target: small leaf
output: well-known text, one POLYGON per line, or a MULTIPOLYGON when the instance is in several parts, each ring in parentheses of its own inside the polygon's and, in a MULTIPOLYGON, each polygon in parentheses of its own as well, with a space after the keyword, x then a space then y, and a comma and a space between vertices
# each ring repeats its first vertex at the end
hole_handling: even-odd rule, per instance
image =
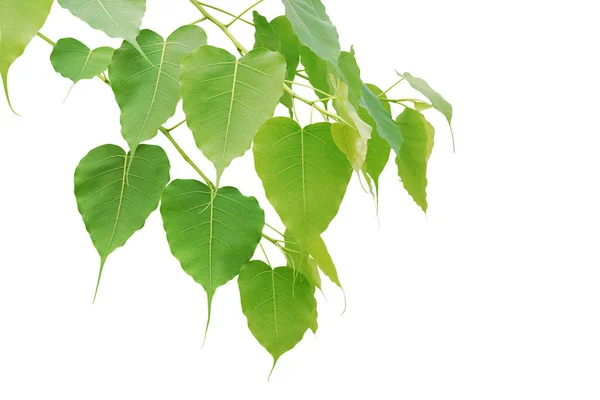
POLYGON ((310 49, 323 60, 329 61, 332 65, 337 66, 340 55, 340 51, 339 36, 337 30, 327 15, 325 7, 320 0, 282 0, 286 10, 286 14, 301 43, 310 49))
POLYGON ((351 52, 342 52, 340 56, 339 65, 339 69, 336 74, 341 78, 341 80, 347 84, 349 89, 349 99, 351 104, 358 109, 360 99, 362 96, 362 87, 363 83, 361 77, 361 72, 356 60, 354 49, 352 48, 351 52))
POLYGON ((254 49, 261 48, 265 48, 269 50, 279 52, 281 49, 281 42, 273 27, 265 17, 261 15, 256 11, 253 12, 253 17, 255 28, 255 42, 254 49))
MULTIPOLYGON (((330 86, 329 73, 330 67, 327 62, 323 60, 319 57, 311 50, 307 47, 303 46, 301 48, 301 62, 304 67, 310 83, 317 91, 314 92, 319 99, 324 99, 328 97, 323 93, 334 94, 330 86)), ((327 105, 327 100, 323 102, 327 105)))
POLYGON ((435 131, 433 127, 424 117, 420 112, 407 108, 398 117, 397 122, 401 129, 404 135, 405 143, 397 160, 398 172, 405 188, 419 206, 426 212, 428 207, 426 190, 427 184, 427 164, 433 147, 435 131))
POLYGON ((51 62, 56 72, 76 83, 82 80, 91 79, 107 70, 115 50, 110 47, 101 47, 92 51, 89 47, 77 40, 72 38, 65 38, 59 40, 53 50, 50 57, 51 62))
POLYGON ((358 172, 362 169, 366 158, 368 148, 367 147, 367 143, 369 139, 362 138, 359 131, 347 125, 339 123, 332 124, 332 136, 337 146, 347 157, 353 169, 358 172))
POLYGON ((292 251, 287 256, 288 261, 286 266, 290 267, 304 275, 314 287, 321 289, 321 279, 317 264, 310 258, 308 253, 302 249, 300 247, 289 231, 286 231, 284 236, 285 240, 285 248, 292 251))
POLYGON ((21 56, 27 46, 43 25, 50 11, 53 0, 3 0, 0 4, 0 75, 3 82, 5 94, 10 108, 14 112, 10 100, 8 88, 8 71, 15 60, 21 56))
POLYGON ((258 341, 273 356, 273 370, 280 357, 299 343, 308 329, 312 328, 316 330, 316 311, 314 295, 314 288, 303 275, 295 276, 296 272, 292 268, 284 267, 273 269, 261 261, 252 261, 242 268, 238 281, 242 310, 248 321, 248 326, 251 332, 258 341))
POLYGON ((453 113, 452 105, 445 100, 440 94, 433 90, 425 80, 413 76, 409 73, 405 73, 400 76, 405 78, 408 83, 416 90, 418 91, 430 100, 432 106, 441 113, 445 116, 449 124, 451 124, 452 117, 453 113))
POLYGON ((343 153, 337 148, 331 135, 331 123, 318 123, 301 128, 296 122, 288 118, 277 117, 266 122, 256 136, 253 149, 256 170, 263 184, 268 199, 301 248, 305 248, 326 229, 337 213, 344 196, 351 177, 351 168, 343 153))
POLYGON ((162 198, 161 211, 164 227, 172 254, 179 260, 184 271, 205 288, 208 300, 208 309, 207 330, 210 319, 212 300, 217 289, 231 280, 239 274, 240 270, 252 257, 261 239, 264 223, 264 213, 255 198, 243 196, 238 190, 232 187, 220 188, 217 193, 212 192, 205 184, 194 180, 175 180, 165 190, 162 198))
POLYGON ((198 147, 216 167, 218 179, 232 160, 243 155, 250 147, 256 133, 262 124, 272 116, 282 94, 286 64, 280 54, 263 49, 253 50, 239 60, 225 50, 210 46, 205 46, 192 52, 183 59, 181 80, 184 111, 187 117, 187 123, 193 133, 198 147))
POLYGON ((190 51, 205 45, 207 41, 206 34, 202 28, 188 25, 178 29, 165 40, 153 31, 143 30, 137 38, 138 43, 146 57, 152 62, 151 66, 130 43, 126 42, 116 51, 109 70, 113 92, 121 110, 121 119, 122 133, 133 154, 139 144, 155 137, 161 125, 174 115, 178 103, 181 97, 179 81, 182 60, 190 51))
POLYGON ((360 104, 368 113, 373 119, 375 123, 377 132, 382 138, 386 140, 391 148, 396 154, 400 154, 400 149, 403 143, 402 133, 398 126, 393 120, 391 115, 382 104, 379 98, 371 90, 366 84, 363 84, 360 104))
POLYGON ((339 278, 338 273, 332 258, 329 253, 325 243, 321 237, 314 239, 308 247, 308 250, 314 260, 323 273, 334 283, 339 287, 342 288, 339 278))
POLYGON ((144 54, 141 48, 136 41, 146 9, 146 0, 58 0, 58 3, 63 7, 95 29, 102 31, 110 37, 125 39, 135 47, 139 53, 144 54))
POLYGON ((129 164, 130 155, 117 145, 104 145, 93 150, 81 160, 75 172, 75 191, 78 207, 93 243, 101 258, 100 271, 98 279, 97 292, 106 259, 114 250, 124 245, 132 235, 143 227, 148 216, 157 208, 163 191, 170 178, 169 175, 170 165, 166 154, 160 147, 147 145, 139 147, 137 157, 129 164), (129 184, 125 181, 126 171, 129 177, 129 184))

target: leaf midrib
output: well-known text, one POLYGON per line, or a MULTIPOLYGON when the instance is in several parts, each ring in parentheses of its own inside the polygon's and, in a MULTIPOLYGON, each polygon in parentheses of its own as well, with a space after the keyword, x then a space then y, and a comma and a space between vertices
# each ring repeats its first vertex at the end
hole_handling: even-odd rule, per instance
POLYGON ((229 133, 231 125, 231 120, 233 112, 233 108, 235 97, 236 88, 237 82, 237 75, 240 62, 236 60, 234 69, 232 90, 230 103, 228 117, 227 125, 225 135, 225 142, 223 147, 222 160, 221 158, 219 177, 224 169, 223 166, 225 160, 225 156, 227 151, 229 137, 229 133))
POLYGON ((117 212, 113 229, 103 257, 102 258, 103 262, 106 260, 110 252, 110 249, 115 236, 120 218, 121 208, 122 210, 125 187, 127 168, 127 163, 128 157, 127 153, 124 157, 123 174, 122 178, 121 189, 119 197, 119 202, 117 208, 117 212))

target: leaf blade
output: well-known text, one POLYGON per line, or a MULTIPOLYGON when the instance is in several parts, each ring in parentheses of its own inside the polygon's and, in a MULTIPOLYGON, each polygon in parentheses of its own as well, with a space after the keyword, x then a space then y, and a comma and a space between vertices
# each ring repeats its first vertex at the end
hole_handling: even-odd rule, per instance
POLYGON ((55 71, 64 77, 71 80, 76 83, 82 80, 91 79, 107 70, 115 50, 110 47, 102 47, 92 50, 84 44, 76 39, 70 38, 63 38, 58 41, 51 54, 50 59, 55 71))

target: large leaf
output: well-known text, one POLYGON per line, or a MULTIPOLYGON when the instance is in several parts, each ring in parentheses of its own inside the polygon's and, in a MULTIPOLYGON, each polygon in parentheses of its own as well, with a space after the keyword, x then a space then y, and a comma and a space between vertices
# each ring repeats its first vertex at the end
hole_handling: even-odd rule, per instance
POLYGON ((68 10, 75 16, 79 18, 95 29, 102 31, 112 38, 119 38, 124 39, 131 43, 139 52, 143 54, 142 50, 136 42, 136 38, 140 32, 140 28, 146 9, 146 0, 58 0, 60 5, 68 10))
POLYGON ((76 39, 70 38, 59 39, 50 56, 51 62, 56 72, 76 83, 82 80, 91 79, 107 70, 115 50, 110 47, 101 47, 92 51, 89 47, 76 39))
POLYGON ((297 272, 288 267, 272 268, 263 262, 259 261, 251 261, 241 270, 238 282, 239 286, 242 310, 248 321, 248 326, 251 332, 259 342, 273 357, 273 369, 282 355, 296 346, 309 328, 316 330, 316 312, 314 294, 314 288, 303 275, 295 276, 297 272))
POLYGON ((336 146, 331 135, 331 123, 318 123, 301 128, 294 120, 279 117, 271 119, 264 124, 256 136, 253 149, 254 153, 256 171, 261 179, 268 199, 300 246, 305 248, 325 230, 338 212, 351 176, 352 170, 345 156, 336 146))
POLYGON ((401 128, 404 135, 405 141, 404 145, 397 160, 398 172, 405 188, 419 206, 426 212, 428 207, 426 190, 427 186, 427 164, 433 148, 435 131, 433 127, 424 117, 419 111, 407 108, 397 117, 397 123, 401 128))
POLYGON ((165 40, 153 31, 143 29, 137 39, 138 44, 152 65, 148 63, 130 43, 126 42, 116 51, 109 69, 109 73, 114 94, 121 110, 122 135, 128 143, 133 154, 139 144, 156 136, 160 126, 173 116, 181 96, 181 92, 179 83, 182 59, 191 51, 207 44, 207 38, 203 28, 188 25, 178 29, 165 40))
POLYGON ((3 81, 5 94, 10 107, 11 107, 8 89, 8 72, 10 67, 17 58, 21 56, 29 43, 43 25, 50 11, 53 0, 0 0, 0 75, 3 81))
POLYGON ((107 257, 116 249, 124 245, 132 235, 143 227, 148 216, 157 208, 163 191, 169 180, 170 165, 166 154, 160 147, 147 145, 139 147, 137 157, 129 164, 130 155, 117 145, 103 145, 93 150, 81 160, 75 172, 75 194, 79 210, 94 245, 100 256, 101 261, 96 294, 107 257), (128 181, 124 178, 128 175, 128 181))
POLYGON ((286 11, 286 15, 291 23, 301 43, 305 46, 309 48, 321 58, 337 66, 340 55, 340 51, 339 36, 337 30, 331 21, 321 0, 282 0, 286 11))
POLYGON ((390 113, 382 104, 380 100, 366 84, 363 84, 362 89, 362 96, 360 102, 361 105, 373 119, 375 123, 378 135, 387 141, 392 150, 399 155, 403 142, 402 132, 393 119, 390 113))
MULTIPOLYGON (((300 59, 300 43, 287 17, 283 16, 277 17, 269 23, 265 17, 261 16, 258 12, 254 11, 255 37, 255 43, 254 48, 265 48, 272 51, 280 52, 286 61, 286 80, 293 81, 296 74, 300 59)), ((293 101, 291 95, 286 91, 281 98, 281 102, 293 112, 293 101)))
POLYGON ((164 226, 172 253, 179 261, 182 267, 195 281, 203 286, 207 294, 209 314, 207 324, 210 318, 212 300, 216 290, 239 274, 240 270, 252 257, 260 241, 264 224, 264 213, 255 198, 243 196, 237 189, 230 187, 220 188, 216 194, 202 183, 194 180, 175 180, 165 190, 162 199, 161 210, 164 226))
POLYGON ((250 147, 256 133, 262 124, 272 116, 282 94, 286 66, 285 61, 280 54, 264 49, 253 50, 239 60, 225 50, 209 46, 205 46, 192 52, 183 60, 181 77, 183 108, 187 118, 187 123, 193 133, 197 146, 216 167, 218 179, 232 160, 243 155, 250 147))

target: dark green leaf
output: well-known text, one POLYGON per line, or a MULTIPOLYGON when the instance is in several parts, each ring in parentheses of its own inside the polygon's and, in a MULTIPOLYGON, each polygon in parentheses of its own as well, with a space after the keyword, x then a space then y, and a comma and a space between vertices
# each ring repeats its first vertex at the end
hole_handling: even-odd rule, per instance
MULTIPOLYGON (((322 92, 332 95, 333 91, 330 86, 329 72, 330 68, 327 62, 318 57, 313 51, 303 45, 301 48, 301 62, 304 67, 310 83, 314 88, 319 89, 315 93, 320 100, 329 97, 323 94, 322 92)), ((326 100, 324 104, 328 104, 326 100)))

